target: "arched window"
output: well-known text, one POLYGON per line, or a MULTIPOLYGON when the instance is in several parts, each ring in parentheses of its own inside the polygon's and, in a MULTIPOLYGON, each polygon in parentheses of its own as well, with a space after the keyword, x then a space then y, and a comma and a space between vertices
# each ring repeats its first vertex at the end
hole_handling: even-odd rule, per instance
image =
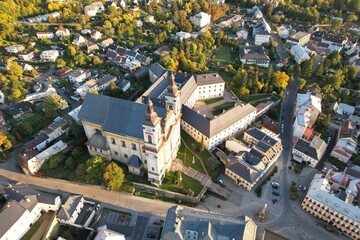
POLYGON ((102 134, 101 130, 97 129, 95 129, 95 134, 97 134, 102 135, 102 134))

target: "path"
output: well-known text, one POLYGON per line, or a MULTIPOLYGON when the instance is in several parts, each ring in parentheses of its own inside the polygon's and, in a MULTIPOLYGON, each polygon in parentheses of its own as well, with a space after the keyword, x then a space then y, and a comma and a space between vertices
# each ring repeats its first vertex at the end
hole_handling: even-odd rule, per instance
POLYGON ((209 176, 199 172, 189 167, 184 166, 181 160, 177 158, 173 161, 172 171, 173 170, 175 170, 180 171, 186 175, 198 181, 204 186, 211 190, 213 192, 225 198, 225 199, 229 199, 231 195, 231 191, 217 184, 212 182, 211 178, 209 176))
POLYGON ((98 186, 76 183, 58 179, 46 178, 41 178, 30 176, 28 176, 18 173, 2 169, 0 169, 0 175, 1 175, 12 180, 26 184, 31 184, 47 188, 71 193, 82 194, 84 197, 93 199, 99 201, 108 203, 112 203, 114 205, 123 207, 146 213, 157 215, 165 216, 167 214, 167 210, 175 204, 171 203, 165 202, 134 196, 126 193, 114 191, 109 191, 102 188, 98 186))
POLYGON ((187 145, 185 141, 181 138, 182 145, 183 143, 184 145, 187 149, 188 150, 199 160, 201 164, 207 175, 209 175, 205 166, 201 158, 187 145))

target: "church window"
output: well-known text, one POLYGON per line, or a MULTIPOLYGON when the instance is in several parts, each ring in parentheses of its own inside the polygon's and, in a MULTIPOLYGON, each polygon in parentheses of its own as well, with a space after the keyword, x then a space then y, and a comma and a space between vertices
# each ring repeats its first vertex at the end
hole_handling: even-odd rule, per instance
POLYGON ((116 143, 115 139, 113 138, 111 138, 111 143, 115 145, 116 143))
POLYGON ((136 146, 133 142, 131 145, 132 146, 132 150, 136 150, 136 146))
POLYGON ((126 144, 125 141, 121 141, 121 146, 125 148, 126 148, 126 144))
POLYGON ((127 160, 128 156, 127 154, 126 154, 124 154, 124 158, 126 158, 127 160))
POLYGON ((117 151, 114 152, 117 157, 119 155, 117 151))
POLYGON ((152 167, 152 171, 155 171, 154 167, 152 167))
POLYGON ((148 135, 148 142, 152 144, 152 139, 151 135, 148 135))

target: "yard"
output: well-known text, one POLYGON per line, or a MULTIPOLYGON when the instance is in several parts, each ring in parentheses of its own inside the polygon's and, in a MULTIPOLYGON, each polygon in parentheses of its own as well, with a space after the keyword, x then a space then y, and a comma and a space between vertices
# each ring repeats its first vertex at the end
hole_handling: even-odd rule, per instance
POLYGON ((222 45, 221 47, 215 50, 212 56, 210 61, 213 65, 217 65, 217 61, 218 63, 219 61, 220 65, 225 66, 234 62, 232 58, 231 47, 228 45, 222 45))
POLYGON ((187 194, 189 189, 191 189, 196 197, 199 194, 203 187, 198 181, 192 178, 187 176, 184 174, 182 174, 182 180, 179 184, 174 184, 175 174, 177 173, 173 172, 168 172, 166 175, 160 188, 163 189, 174 192, 185 194, 187 194))
POLYGON ((204 100, 204 101, 206 105, 212 104, 220 101, 224 99, 223 97, 217 97, 219 98, 215 98, 204 100))
POLYGON ((222 104, 213 108, 213 113, 214 115, 218 115, 222 113, 225 109, 225 111, 233 107, 234 107, 234 102, 226 102, 222 104))
MULTIPOLYGON (((201 160, 204 165, 206 169, 208 174, 211 176, 213 181, 217 181, 216 180, 220 172, 220 166, 216 159, 211 155, 207 149, 197 149, 199 144, 190 136, 185 132, 181 131, 182 140, 185 142, 188 147, 193 148, 190 150, 194 151, 201 160)), ((182 144, 181 148, 180 149, 178 153, 178 157, 183 161, 185 166, 190 166, 194 169, 199 171, 199 172, 206 173, 199 159, 195 157, 195 164, 192 164, 192 157, 194 156, 192 152, 182 144), (183 152, 180 151, 181 149, 186 153, 186 157, 187 158, 183 158, 183 152), (194 166, 197 166, 198 168, 203 170, 204 171, 200 171, 194 166), (199 166, 200 163, 201 169, 199 166), (185 159, 188 161, 183 160, 185 159), (187 156, 192 156, 190 157, 187 156)))

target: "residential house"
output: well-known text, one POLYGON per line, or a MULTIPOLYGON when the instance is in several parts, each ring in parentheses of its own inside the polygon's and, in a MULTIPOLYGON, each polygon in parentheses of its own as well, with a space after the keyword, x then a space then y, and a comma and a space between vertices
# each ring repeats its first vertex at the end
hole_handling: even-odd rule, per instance
POLYGON ((357 154, 357 141, 355 138, 351 137, 346 137, 344 138, 339 138, 337 141, 337 142, 330 155, 345 163, 349 163, 348 162, 354 154, 357 154))
POLYGON ((84 8, 84 13, 90 17, 92 17, 96 16, 97 13, 102 13, 105 9, 105 8, 102 2, 98 1, 99 2, 94 2, 89 5, 86 5, 84 8))
POLYGON ((123 80, 118 84, 118 88, 123 92, 126 92, 130 87, 131 86, 130 81, 129 81, 125 79, 123 80))
POLYGON ((0 90, 0 104, 6 103, 5 102, 5 97, 4 93, 0 90))
POLYGON ((319 89, 314 89, 306 91, 308 93, 302 94, 298 93, 297 95, 295 112, 296 116, 294 123, 293 130, 293 136, 296 138, 301 138, 307 128, 312 128, 318 116, 321 112, 321 94, 319 89))
POLYGON ((316 136, 311 140, 313 141, 310 142, 305 140, 301 138, 298 139, 292 151, 293 160, 298 162, 301 163, 307 164, 314 168, 316 168, 315 167, 322 157, 327 147, 327 145, 320 137, 316 136))
POLYGON ((85 200, 83 196, 81 195, 70 195, 62 206, 57 215, 57 218, 60 223, 67 224, 75 224, 75 222, 79 216, 80 213, 84 206, 85 200))
POLYGON ((274 122, 270 120, 264 120, 261 127, 261 131, 265 133, 271 137, 275 138, 275 139, 279 137, 280 133, 280 129, 279 124, 274 122))
POLYGON ((92 30, 91 33, 91 38, 95 40, 97 40, 101 38, 102 37, 102 33, 96 30, 92 30))
POLYGON ((103 49, 104 48, 108 47, 113 44, 114 44, 114 42, 112 38, 108 38, 104 40, 103 40, 100 45, 103 49))
POLYGON ((41 84, 41 90, 37 92, 29 94, 26 95, 25 100, 28 101, 35 101, 57 93, 56 89, 51 86, 51 84, 48 84, 45 83, 41 84))
POLYGON ((74 84, 79 84, 90 77, 91 77, 91 72, 88 70, 82 69, 80 68, 73 71, 68 75, 69 79, 70 82, 74 84))
POLYGON ((65 67, 65 68, 60 69, 56 71, 55 72, 56 75, 60 77, 64 77, 66 74, 70 73, 73 69, 69 67, 65 67))
POLYGON ((117 77, 112 75, 105 75, 105 76, 97 80, 97 87, 98 91, 101 91, 105 89, 110 86, 110 85, 112 82, 116 82, 117 81, 117 77))
POLYGON ((28 102, 19 102, 21 103, 16 103, 13 105, 9 107, 7 111, 9 115, 13 117, 16 121, 27 118, 28 117, 33 114, 32 113, 31 104, 28 102))
POLYGON ((118 0, 117 2, 117 6, 118 5, 124 9, 126 6, 126 1, 124 0, 118 0))
POLYGON ((256 45, 261 45, 264 43, 268 43, 270 40, 270 35, 271 29, 269 25, 264 18, 261 18, 258 22, 253 28, 253 31, 252 36, 256 45))
POLYGON ((294 59, 299 65, 302 62, 310 59, 310 57, 304 49, 299 45, 293 45, 291 48, 290 53, 294 58, 294 59))
POLYGON ((30 51, 23 52, 18 54, 18 58, 21 60, 26 61, 31 61, 35 56, 35 52, 32 50, 28 50, 30 51))
POLYGON ((238 39, 243 40, 247 40, 248 36, 248 30, 245 28, 243 27, 241 28, 236 31, 236 35, 238 39))
POLYGON ((87 145, 90 155, 99 155, 109 160, 112 159, 129 165, 130 159, 134 159, 138 161, 135 165, 132 161, 128 170, 135 174, 141 173, 141 167, 147 172, 149 181, 156 185, 160 185, 166 173, 170 168, 172 162, 175 158, 180 145, 180 93, 173 82, 169 87, 169 91, 166 95, 166 107, 155 107, 149 98, 146 104, 100 95, 88 93, 86 96, 78 116, 81 121, 88 139, 87 145), (139 166, 135 170, 134 166, 139 166))
POLYGON ((54 33, 52 32, 36 32, 36 35, 38 39, 46 38, 51 39, 54 37, 54 33))
POLYGON ((297 45, 302 46, 300 47, 306 46, 309 41, 311 36, 310 33, 300 31, 298 32, 294 32, 296 33, 292 34, 287 38, 286 43, 293 45, 297 45))
POLYGON ((0 210, 0 240, 13 239, 21 239, 39 219, 42 215, 43 212, 57 211, 61 205, 61 199, 59 195, 48 194, 43 192, 40 192, 28 185, 18 184, 14 185, 10 185, 5 188, 3 196, 5 196, 6 202, 4 206, 0 210))
POLYGON ((284 25, 281 25, 278 29, 278 33, 280 37, 280 38, 284 39, 287 39, 289 37, 290 31, 288 27, 284 25))
POLYGON ((252 8, 253 16, 255 19, 259 19, 263 18, 263 15, 260 9, 256 6, 255 6, 252 8))
MULTIPOLYGON (((67 148, 67 144, 63 142, 61 140, 59 141, 28 160, 26 164, 28 169, 31 174, 34 174, 40 170, 43 163, 49 159, 52 156, 62 151, 67 148)), ((21 154, 27 154, 25 153, 27 152, 23 153, 21 154)), ((21 165, 23 167, 24 165, 25 164, 21 165)))
POLYGON ((204 12, 201 12, 191 17, 190 18, 190 22, 196 26, 201 28, 209 24, 210 24, 211 20, 211 15, 208 14, 204 12))
POLYGON ((180 41, 183 41, 185 39, 189 39, 191 38, 191 34, 187 32, 184 32, 180 31, 182 32, 177 32, 176 35, 180 41))
POLYGON ((335 102, 334 107, 333 109, 336 114, 344 115, 349 116, 353 114, 354 114, 355 110, 355 107, 344 103, 337 104, 339 103, 335 102))
POLYGON ((222 29, 224 28, 228 28, 230 27, 235 23, 241 20, 242 16, 240 15, 231 15, 231 17, 230 18, 226 18, 226 20, 222 21, 218 24, 217 25, 218 27, 222 29))
POLYGON ((56 30, 55 34, 58 38, 62 38, 61 39, 66 37, 69 36, 70 36, 70 32, 69 29, 61 27, 58 27, 57 32, 56 30))
POLYGON ((126 240, 124 235, 120 233, 107 229, 107 226, 105 225, 102 226, 97 228, 97 233, 94 239, 95 240, 126 240))
POLYGON ((40 55, 40 59, 45 62, 55 62, 57 58, 58 58, 60 54, 58 50, 45 50, 47 51, 42 51, 40 55))
POLYGON ((251 64, 249 65, 255 64, 261 67, 269 67, 270 62, 270 58, 268 56, 265 52, 265 49, 261 46, 242 46, 244 47, 240 47, 239 55, 240 59, 241 62, 245 64, 251 64))
POLYGON ((171 50, 168 46, 165 45, 165 46, 160 47, 153 53, 161 56, 166 56, 171 50))
POLYGON ((352 239, 360 239, 360 209, 358 205, 359 203, 359 193, 360 177, 359 179, 360 170, 355 168, 347 173, 339 172, 330 172, 324 176, 323 174, 315 174, 306 194, 302 201, 301 206, 304 210, 334 228, 341 231, 345 235, 352 239), (350 175, 350 173, 355 173, 354 175, 350 175))
POLYGON ((90 54, 94 52, 99 50, 99 46, 95 43, 91 41, 90 41, 86 44, 85 48, 85 52, 88 54, 90 54))
POLYGON ((210 213, 206 211, 196 209, 192 209, 180 206, 174 206, 169 209, 164 224, 160 239, 164 240, 185 239, 195 239, 199 240, 214 239, 238 239, 255 240, 256 238, 257 227, 253 220, 247 216, 237 217, 231 217, 215 213, 210 213))
POLYGON ((85 43, 86 42, 85 38, 81 35, 77 33, 74 38, 72 42, 72 44, 77 45, 81 45, 85 43))
POLYGON ((4 115, 2 111, 0 111, 0 126, 3 127, 6 125, 6 120, 4 115))
POLYGON ((90 79, 76 89, 74 93, 76 96, 80 96, 83 100, 84 99, 88 91, 93 90, 98 90, 97 87, 98 87, 97 82, 95 79, 90 79))
POLYGON ((25 50, 25 47, 23 45, 17 44, 13 44, 13 45, 5 47, 5 49, 7 53, 11 53, 15 54, 21 52, 25 50))

